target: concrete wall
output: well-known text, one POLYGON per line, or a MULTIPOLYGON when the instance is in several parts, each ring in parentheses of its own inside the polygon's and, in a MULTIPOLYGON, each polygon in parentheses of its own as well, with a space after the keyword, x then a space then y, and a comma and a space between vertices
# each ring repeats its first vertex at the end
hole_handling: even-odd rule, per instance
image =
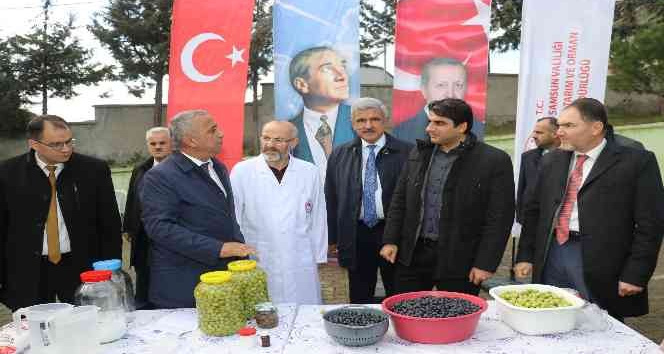
MULTIPOLYGON (((137 155, 147 156, 144 138, 144 133, 152 125, 152 105, 95 105, 95 121, 71 123, 77 143, 76 151, 117 162, 124 162, 133 158, 137 155)), ((487 121, 491 124, 499 125, 513 122, 516 114, 518 76, 513 74, 490 74, 488 84, 487 121)), ((266 122, 274 119, 274 85, 270 83, 262 84, 262 95, 258 109, 258 121, 254 120, 251 104, 245 104, 244 144, 246 153, 255 154, 258 129, 266 122)), ((629 95, 608 91, 606 97, 606 104, 612 112, 624 112, 628 114, 650 115, 659 113, 659 102, 655 95, 629 95)), ((392 90, 391 77, 378 75, 375 68, 371 68, 363 82, 372 81, 375 83, 362 85, 360 95, 380 98, 390 110, 392 103, 392 90)), ((26 152, 27 144, 24 138, 16 139, 0 138, 0 160, 26 152)))

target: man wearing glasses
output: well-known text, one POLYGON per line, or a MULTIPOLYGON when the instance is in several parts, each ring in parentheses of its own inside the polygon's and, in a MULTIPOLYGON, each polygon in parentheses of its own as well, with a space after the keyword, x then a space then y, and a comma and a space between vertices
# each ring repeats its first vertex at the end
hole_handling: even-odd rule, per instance
POLYGON ((89 268, 94 260, 121 258, 120 218, 109 167, 104 161, 73 152, 74 140, 69 126, 62 118, 52 115, 43 115, 34 118, 28 123, 27 130, 30 151, 0 163, 0 279, 2 286, 0 294, 3 303, 13 310, 35 304, 59 301, 73 303, 75 290, 80 283, 79 274, 89 268))
POLYGON ((317 168, 312 164, 289 155, 298 142, 296 126, 287 121, 271 121, 263 127, 261 135, 261 155, 238 163, 232 171, 230 177, 235 200, 235 208, 238 223, 247 243, 255 248, 259 264, 268 273, 268 287, 271 300, 276 303, 293 302, 299 304, 321 304, 321 296, 317 265, 327 261, 328 234, 327 229, 325 201, 323 188, 317 168))

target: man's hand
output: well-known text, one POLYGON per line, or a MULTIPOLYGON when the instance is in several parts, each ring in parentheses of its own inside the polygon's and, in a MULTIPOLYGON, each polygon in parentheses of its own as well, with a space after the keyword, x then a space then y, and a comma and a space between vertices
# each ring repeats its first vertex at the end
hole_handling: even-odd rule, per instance
POLYGON ((328 257, 335 258, 338 256, 338 252, 337 245, 335 244, 332 244, 328 245, 328 257))
POLYGON ((622 297, 634 295, 642 292, 645 288, 638 286, 620 281, 619 282, 619 286, 618 293, 620 297, 622 297))
POLYGON ((379 253, 381 257, 382 257, 386 260, 391 263, 395 263, 396 257, 398 250, 398 246, 393 244, 385 244, 381 249, 379 253))
POLYGON ((224 258, 236 256, 237 257, 245 257, 255 254, 255 249, 252 247, 243 243, 235 242, 225 242, 222 247, 220 254, 220 258, 224 258))
POLYGON ((478 286, 485 280, 490 278, 494 273, 482 270, 478 268, 474 267, 470 270, 468 280, 478 286))
POLYGON ((533 264, 529 262, 518 262, 514 267, 514 272, 516 277, 523 278, 529 276, 532 272, 533 264))

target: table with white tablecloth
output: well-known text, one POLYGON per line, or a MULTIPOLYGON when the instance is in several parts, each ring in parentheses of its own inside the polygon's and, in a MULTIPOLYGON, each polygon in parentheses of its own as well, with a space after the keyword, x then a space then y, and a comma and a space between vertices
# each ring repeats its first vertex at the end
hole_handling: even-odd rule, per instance
MULTIPOLYGON (((535 354, 588 353, 644 353, 663 354, 656 344, 632 329, 612 318, 608 317, 609 321, 608 329, 604 331, 583 331, 578 329, 562 334, 535 336, 523 335, 513 330, 499 319, 494 301, 488 301, 489 307, 482 315, 474 335, 469 339, 458 343, 435 345, 414 343, 401 339, 395 334, 392 323, 384 338, 375 345, 358 348, 345 347, 337 343, 326 334, 321 317, 322 312, 339 307, 339 305, 307 306, 299 306, 288 342, 284 348, 284 354, 314 353, 318 354, 373 353, 379 354, 388 353, 435 354, 448 353, 481 353, 486 354, 497 353, 522 354, 531 353, 535 354)), ((381 305, 370 305, 379 309, 381 305)))
MULTIPOLYGON (((458 343, 435 345, 411 343, 396 336, 392 324, 383 339, 374 345, 356 348, 343 346, 335 342, 325 333, 322 314, 327 311, 344 305, 301 305, 287 304, 277 305, 279 316, 279 326, 269 330, 259 330, 258 335, 244 338, 237 335, 225 337, 214 337, 206 336, 196 328, 196 309, 136 311, 125 336, 119 340, 102 346, 101 354, 234 354, 248 353, 283 354, 409 353, 413 354, 440 353, 507 353, 511 354, 546 353, 556 354, 565 353, 625 353, 662 354, 658 345, 622 323, 610 318, 608 328, 603 331, 589 331, 577 329, 563 334, 532 336, 519 334, 500 320, 494 301, 488 301, 488 309, 482 314, 477 329, 470 339, 458 343), (266 348, 260 346, 259 334, 270 335, 271 346, 266 348)), ((0 335, 11 335, 14 331, 12 323, 0 329, 0 335)), ((379 304, 368 305, 380 309, 379 304)))

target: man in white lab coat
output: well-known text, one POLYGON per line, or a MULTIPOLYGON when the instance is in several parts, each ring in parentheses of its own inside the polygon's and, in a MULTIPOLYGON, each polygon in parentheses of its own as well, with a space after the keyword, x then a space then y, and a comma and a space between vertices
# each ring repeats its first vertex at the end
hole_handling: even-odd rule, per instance
POLYGON ((247 244, 256 248, 259 265, 267 272, 269 296, 274 303, 293 302, 299 304, 321 304, 321 295, 317 264, 327 262, 327 251, 328 237, 324 191, 316 165, 291 156, 290 152, 298 142, 296 127, 291 122, 279 121, 271 121, 264 126, 260 137, 261 143, 261 155, 238 163, 233 169, 230 176, 234 196, 237 219, 247 244))

